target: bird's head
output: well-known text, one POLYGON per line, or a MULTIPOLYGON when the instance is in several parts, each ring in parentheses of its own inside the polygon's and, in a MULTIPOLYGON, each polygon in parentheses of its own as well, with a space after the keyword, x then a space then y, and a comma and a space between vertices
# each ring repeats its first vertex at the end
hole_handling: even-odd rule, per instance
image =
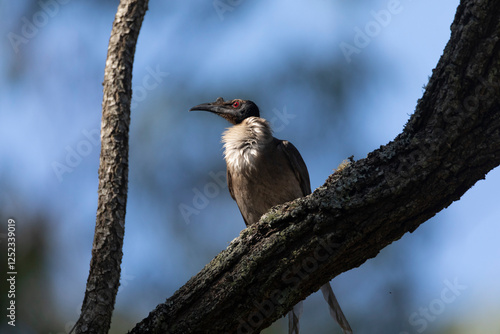
POLYGON ((215 102, 208 103, 204 103, 191 108, 190 111, 197 110, 207 111, 215 113, 224 118, 234 125, 241 123, 245 119, 249 117, 260 117, 259 109, 255 103, 249 100, 236 99, 228 101, 224 101, 223 97, 219 97, 215 102))

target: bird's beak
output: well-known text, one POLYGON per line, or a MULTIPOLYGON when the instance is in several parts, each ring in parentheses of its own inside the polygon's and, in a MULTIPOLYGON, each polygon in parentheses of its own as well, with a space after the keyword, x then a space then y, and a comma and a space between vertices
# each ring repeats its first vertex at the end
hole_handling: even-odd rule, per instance
POLYGON ((225 115, 233 115, 234 111, 226 107, 226 106, 216 102, 211 102, 213 103, 205 103, 192 107, 189 111, 201 110, 202 111, 208 111, 222 116, 225 115))
POLYGON ((199 110, 212 112, 220 116, 228 121, 233 124, 237 123, 236 121, 237 115, 235 111, 226 104, 222 98, 218 98, 217 101, 209 103, 205 103, 192 107, 189 111, 199 110))
POLYGON ((202 110, 200 111, 207 111, 215 113, 221 113, 219 112, 223 110, 220 105, 217 105, 213 103, 204 103, 193 107, 188 111, 202 110))

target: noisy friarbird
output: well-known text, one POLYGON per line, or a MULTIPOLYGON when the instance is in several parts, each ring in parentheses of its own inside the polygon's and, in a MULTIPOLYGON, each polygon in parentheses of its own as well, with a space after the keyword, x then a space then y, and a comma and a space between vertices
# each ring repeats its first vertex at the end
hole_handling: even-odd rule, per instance
MULTIPOLYGON (((261 118, 259 109, 253 101, 238 99, 227 101, 220 97, 215 102, 201 104, 189 109, 207 111, 217 114, 234 125, 224 132, 222 139, 224 146, 224 154, 227 167, 227 181, 230 194, 237 204, 247 226, 257 223, 262 215, 269 211, 275 205, 282 204, 307 195, 311 193, 310 181, 307 168, 300 154, 293 144, 287 141, 274 138, 269 124, 265 119, 261 118)), ((339 324, 345 334, 352 333, 350 326, 339 305, 329 283, 325 283, 321 290, 329 306, 331 315, 339 324)), ((302 301, 289 312, 289 334, 299 334, 299 319, 302 308, 302 301)))

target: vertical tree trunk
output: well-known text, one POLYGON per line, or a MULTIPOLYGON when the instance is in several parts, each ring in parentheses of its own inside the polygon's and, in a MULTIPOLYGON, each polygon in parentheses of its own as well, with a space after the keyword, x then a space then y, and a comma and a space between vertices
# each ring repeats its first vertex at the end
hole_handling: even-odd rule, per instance
POLYGON ((119 285, 126 211, 128 180, 128 146, 131 98, 132 94, 131 84, 133 63, 137 39, 148 4, 148 0, 122 0, 119 5, 113 25, 109 43, 104 78, 101 131, 101 148, 99 174, 98 203, 95 232, 88 280, 80 317, 75 326, 77 333, 107 333, 110 327, 112 313, 119 285))

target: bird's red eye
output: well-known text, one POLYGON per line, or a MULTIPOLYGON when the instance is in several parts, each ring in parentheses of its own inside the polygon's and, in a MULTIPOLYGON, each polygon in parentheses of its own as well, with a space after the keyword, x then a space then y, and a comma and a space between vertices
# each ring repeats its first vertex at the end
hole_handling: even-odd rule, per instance
POLYGON ((234 101, 232 105, 234 108, 238 108, 240 106, 240 102, 238 101, 234 101))

